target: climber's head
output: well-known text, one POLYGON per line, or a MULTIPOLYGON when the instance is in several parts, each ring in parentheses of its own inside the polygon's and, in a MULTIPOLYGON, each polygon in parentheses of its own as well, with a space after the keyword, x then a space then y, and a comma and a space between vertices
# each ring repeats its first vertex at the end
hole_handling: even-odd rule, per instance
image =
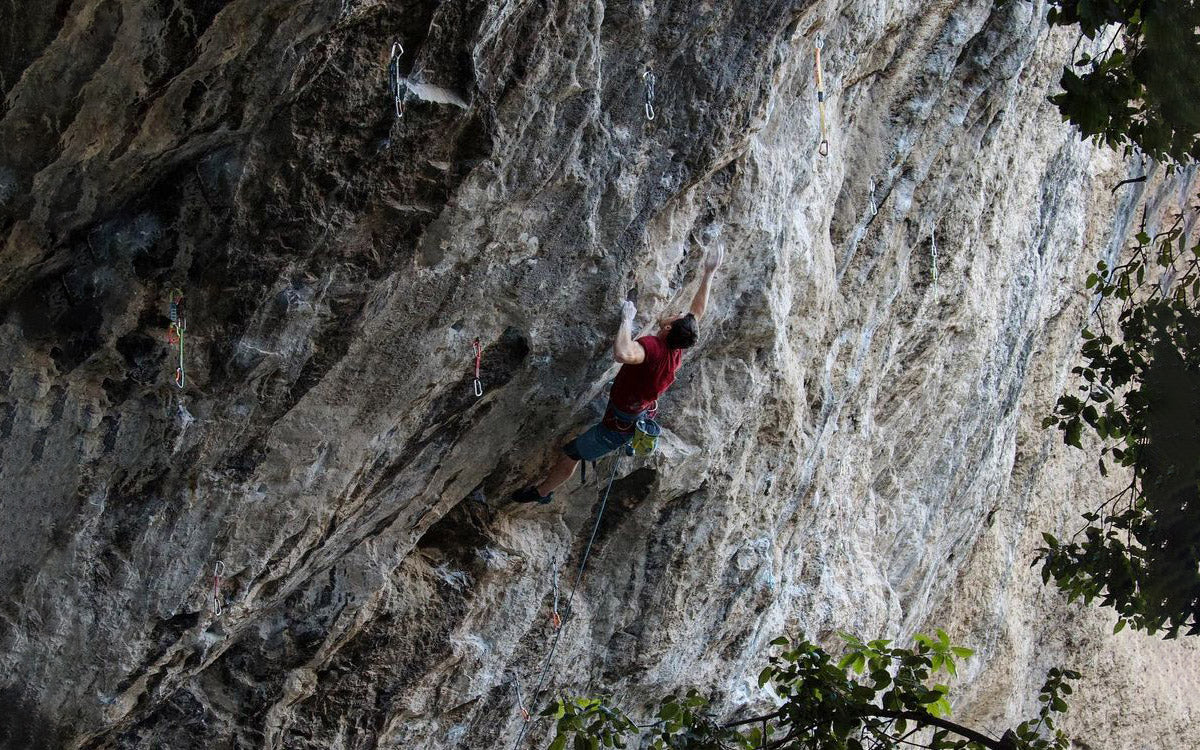
POLYGON ((687 349, 694 345, 698 336, 698 324, 695 317, 691 312, 684 315, 670 316, 659 321, 659 335, 671 349, 687 349))

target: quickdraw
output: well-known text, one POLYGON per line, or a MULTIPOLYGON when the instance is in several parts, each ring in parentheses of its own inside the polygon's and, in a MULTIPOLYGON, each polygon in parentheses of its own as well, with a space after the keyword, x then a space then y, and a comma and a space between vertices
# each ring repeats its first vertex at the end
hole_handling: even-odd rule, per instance
POLYGON ((185 385, 184 346, 184 333, 186 329, 185 321, 181 320, 177 323, 172 324, 175 328, 178 346, 178 366, 175 373, 174 381, 178 388, 183 389, 185 385))
POLYGON ((561 628, 562 623, 562 619, 558 610, 559 596, 559 589, 558 582, 556 558, 552 560, 552 579, 553 599, 552 610, 550 620, 552 625, 556 630, 561 628))
POLYGON ((876 185, 872 182, 869 189, 869 205, 872 217, 878 216, 878 207, 875 196, 876 185))
POLYGON ((169 319, 172 323, 180 321, 180 310, 184 297, 183 292, 176 287, 169 292, 169 304, 168 315, 169 319))
POLYGON ((389 92, 392 96, 394 101, 395 119, 399 120, 403 117, 404 107, 404 95, 405 91, 399 67, 400 59, 404 53, 404 48, 398 40, 392 45, 388 67, 388 78, 389 92))
POLYGON ((655 118, 655 111, 653 106, 653 102, 655 94, 655 88, 656 78, 651 69, 647 68, 643 73, 644 93, 644 110, 647 121, 653 121, 655 118))
POLYGON ((186 323, 183 313, 184 294, 178 289, 172 289, 169 296, 168 316, 170 321, 167 333, 167 340, 170 346, 178 346, 178 364, 174 378, 175 384, 182 390, 185 386, 184 343, 184 336, 186 329, 186 323))
POLYGON ((481 343, 479 338, 475 338, 473 344, 475 356, 475 360, 474 379, 473 386, 476 397, 482 397, 483 393, 483 388, 480 376, 482 349, 481 343))
POLYGON ((221 592, 221 587, 225 571, 225 566, 223 561, 218 560, 214 566, 212 595, 214 611, 217 616, 221 615, 223 611, 221 592))
POLYGON ((530 712, 524 703, 520 687, 519 681, 514 678, 513 683, 515 688, 519 710, 523 718, 524 722, 530 722, 532 718, 530 712))
POLYGON ((818 93, 818 104, 821 134, 822 138, 818 149, 821 156, 827 156, 829 152, 828 132, 825 108, 825 94, 822 69, 821 54, 823 47, 823 41, 819 35, 814 43, 815 49, 815 58, 816 78, 818 93))
POLYGON ((936 239, 936 229, 931 232, 931 270, 933 283, 936 283, 938 276, 938 261, 936 239))

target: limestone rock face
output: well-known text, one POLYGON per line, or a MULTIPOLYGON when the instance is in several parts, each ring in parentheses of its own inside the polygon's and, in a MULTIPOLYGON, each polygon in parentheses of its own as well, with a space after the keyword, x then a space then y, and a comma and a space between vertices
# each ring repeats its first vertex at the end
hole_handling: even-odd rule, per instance
MULTIPOLYGON (((837 629, 904 639, 940 624, 978 651, 957 683, 959 717, 994 731, 1035 711, 1036 689, 1049 665, 1073 665, 1085 672, 1067 728, 1092 747, 1189 746, 1195 735, 1200 668, 1196 647, 1110 631, 1108 614, 1069 607, 1028 569, 1042 529, 1062 534, 1104 492, 1092 460, 1038 425, 1069 379, 1089 301, 1079 282, 1099 257, 1113 257, 1136 227, 1185 197, 1190 174, 1171 176, 1080 142, 1046 101, 1077 38, 1045 27, 1043 2, 815 0, 51 0, 0 7, 0 504, 0 743, 13 748, 486 748, 515 746, 551 642, 554 599, 563 609, 610 475, 616 477, 544 689, 615 692, 632 709, 683 684, 711 690, 730 713, 763 705, 752 683, 772 637, 800 632, 833 645, 837 629), (662 404, 663 450, 650 460, 607 460, 544 507, 506 505, 507 494, 545 471, 563 440, 592 422, 614 368, 609 352, 621 301, 635 291, 641 326, 687 306, 704 251, 720 243, 727 251, 696 346, 662 404), (168 342, 168 299, 183 294, 183 387, 175 385, 179 348, 168 342), (827 136, 822 134, 814 72, 815 43, 822 42, 827 136), (403 116, 389 91, 388 60, 395 50, 403 116), (1109 191, 1119 180, 1149 172, 1149 181, 1109 191), (477 339, 483 396, 472 392, 477 339)), ((522 745, 542 745, 550 728, 534 723, 522 745)))

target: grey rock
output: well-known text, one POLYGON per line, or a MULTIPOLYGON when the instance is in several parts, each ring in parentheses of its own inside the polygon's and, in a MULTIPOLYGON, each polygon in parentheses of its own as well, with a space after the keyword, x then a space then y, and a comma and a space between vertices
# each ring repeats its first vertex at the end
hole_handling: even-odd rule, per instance
POLYGON ((6 6, 0 25, 0 310, 0 744, 23 748, 473 748, 513 746, 522 726, 515 686, 530 706, 548 644, 555 581, 566 596, 611 466, 561 489, 551 507, 503 506, 495 500, 542 473, 616 371, 608 356, 621 302, 635 288, 643 325, 684 306, 705 248, 723 242, 728 256, 695 349, 663 403, 664 449, 649 462, 622 461, 546 688, 613 691, 634 708, 682 684, 711 690, 727 712, 762 703, 752 683, 772 637, 801 632, 834 646, 837 629, 904 639, 940 624, 979 650, 956 685, 959 716, 998 732, 1031 711, 1046 667, 1069 663, 1086 672, 1065 727, 1093 746, 1187 745, 1194 727, 1200 667, 1195 646, 1108 633, 1106 614, 1069 607, 1028 569, 1040 530, 1062 531, 1104 491, 1088 460, 1038 425, 1068 381, 1088 303, 1078 284, 1097 259, 1119 252, 1147 204, 1152 221, 1184 197, 1191 173, 1108 191, 1143 168, 1078 140, 1046 102, 1076 39, 1044 27, 1044 3, 864 1, 602 2, 80 0, 6 6), (167 298, 174 287, 186 294, 185 388, 173 384, 177 352, 167 341, 167 298), (820 158, 812 43, 823 36, 830 156, 820 158), (385 71, 392 42, 403 41, 404 117, 396 118, 385 71), (654 120, 646 119, 643 71, 655 71, 654 120), (482 398, 473 394, 475 338, 482 342, 482 398))

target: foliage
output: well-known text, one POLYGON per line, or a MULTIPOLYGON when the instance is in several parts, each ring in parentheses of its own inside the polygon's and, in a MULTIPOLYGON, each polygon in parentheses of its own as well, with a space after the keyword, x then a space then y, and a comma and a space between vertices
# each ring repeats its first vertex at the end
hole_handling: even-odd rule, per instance
POLYGON ((771 643, 779 649, 759 675, 758 684, 765 691, 764 700, 778 706, 777 710, 722 723, 708 699, 694 689, 661 699, 652 723, 637 725, 609 698, 558 698, 541 714, 558 722, 550 750, 584 750, 646 746, 658 750, 778 749, 853 750, 917 747, 963 750, 1066 750, 1069 741, 1055 726, 1055 716, 1067 710, 1064 696, 1071 694, 1070 679, 1078 679, 1078 672, 1051 669, 1040 696, 1042 706, 1037 718, 1024 723, 998 740, 950 721, 949 687, 942 683, 930 684, 937 674, 957 674, 957 660, 971 656, 972 650, 951 644, 949 637, 939 629, 936 637, 918 635, 912 648, 897 648, 887 640, 863 641, 843 633, 847 646, 839 661, 811 641, 780 638, 771 643))
POLYGON ((1106 457, 1131 470, 1130 485, 1083 517, 1087 523, 1071 540, 1061 541, 1046 533, 1046 546, 1039 551, 1044 581, 1052 578, 1072 598, 1097 599, 1119 612, 1116 631, 1127 625, 1153 633, 1164 628, 1169 639, 1188 626, 1187 635, 1200 634, 1200 330, 1200 244, 1187 249, 1182 216, 1177 216, 1173 226, 1155 237, 1140 233, 1128 261, 1111 269, 1103 261, 1085 283, 1103 302, 1119 303, 1118 332, 1083 330, 1085 364, 1073 370, 1082 380, 1078 393, 1063 395, 1044 424, 1060 428, 1066 443, 1080 448, 1084 427, 1102 441, 1099 469, 1107 474, 1106 457))
POLYGON ((1112 36, 1105 50, 1095 57, 1085 53, 1064 70, 1061 82, 1063 92, 1051 98, 1065 118, 1080 128, 1083 135, 1116 148, 1135 146, 1158 161, 1188 162, 1200 159, 1200 77, 1195 72, 1200 56, 1200 37, 1194 32, 1200 25, 1200 0, 1049 0, 1048 21, 1055 26, 1077 26, 1088 40, 1112 36))

